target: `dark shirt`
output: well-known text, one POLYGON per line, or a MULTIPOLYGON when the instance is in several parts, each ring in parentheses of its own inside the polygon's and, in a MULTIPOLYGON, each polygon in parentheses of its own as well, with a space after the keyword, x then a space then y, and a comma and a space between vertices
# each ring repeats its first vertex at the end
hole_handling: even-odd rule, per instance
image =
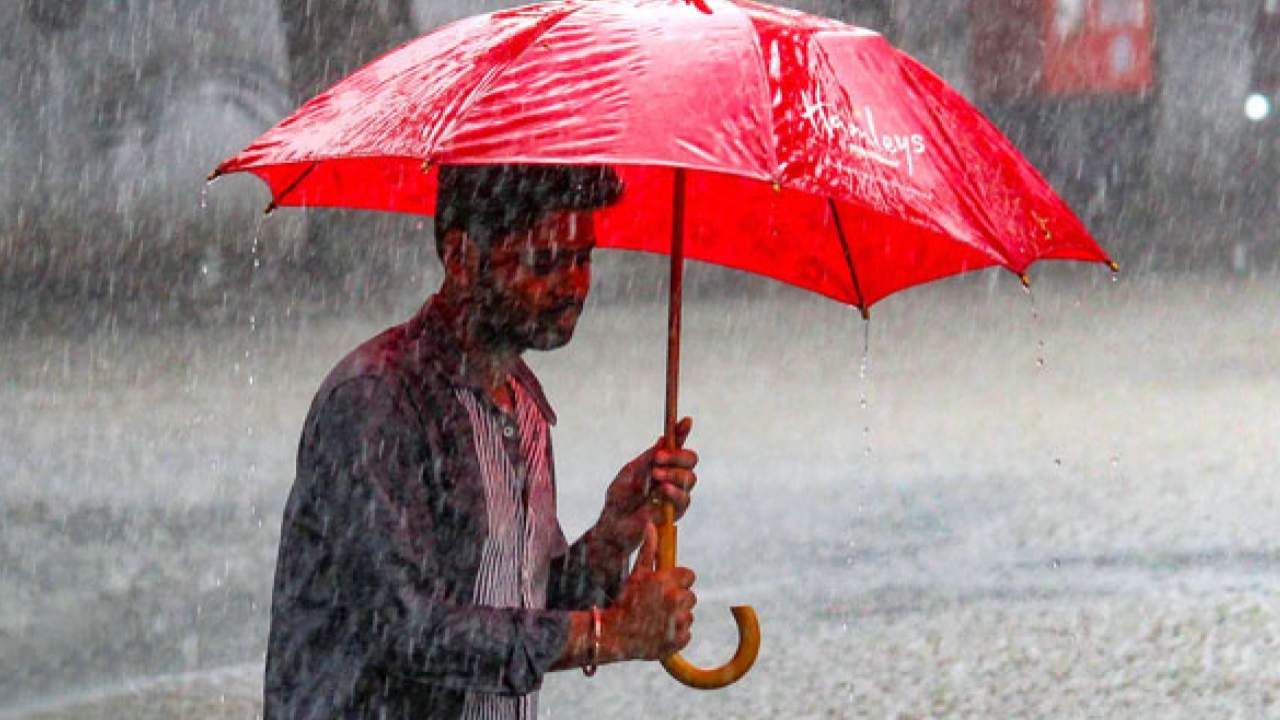
MULTIPOLYGON (((474 587, 487 531, 484 483, 470 420, 453 390, 466 385, 461 366, 463 361, 441 302, 435 298, 411 320, 366 342, 338 364, 319 389, 305 423, 298 454, 297 475, 284 513, 273 595, 265 681, 264 720, 315 718, 458 718, 468 691, 519 696, 536 690, 567 642, 569 610, 608 605, 620 587, 621 573, 609 573, 610 581, 595 584, 587 559, 587 535, 569 547, 556 524, 544 609, 487 607, 474 604, 474 587)), ((520 361, 512 374, 551 424, 555 417, 530 369, 520 361)))

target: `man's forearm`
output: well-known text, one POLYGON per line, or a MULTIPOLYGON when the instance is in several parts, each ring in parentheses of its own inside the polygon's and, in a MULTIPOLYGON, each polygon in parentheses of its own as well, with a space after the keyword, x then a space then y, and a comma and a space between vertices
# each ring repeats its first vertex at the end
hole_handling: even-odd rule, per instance
POLYGON ((612 602, 628 570, 628 553, 626 549, 607 540, 596 528, 592 528, 574 543, 552 568, 552 577, 548 587, 548 606, 555 609, 572 610, 584 610, 592 605, 605 606, 612 602))
POLYGON ((586 556, 590 581, 594 587, 607 589, 608 592, 616 591, 629 569, 629 558, 631 550, 609 540, 594 527, 586 533, 583 540, 586 544, 586 556))

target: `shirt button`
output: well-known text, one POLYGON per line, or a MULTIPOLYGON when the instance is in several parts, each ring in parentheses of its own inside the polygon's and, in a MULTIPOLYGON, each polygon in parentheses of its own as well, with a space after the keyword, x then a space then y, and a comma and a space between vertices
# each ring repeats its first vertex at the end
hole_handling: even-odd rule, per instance
POLYGON ((502 432, 503 436, 507 438, 513 437, 515 430, 513 426, 509 425, 504 425, 502 432))

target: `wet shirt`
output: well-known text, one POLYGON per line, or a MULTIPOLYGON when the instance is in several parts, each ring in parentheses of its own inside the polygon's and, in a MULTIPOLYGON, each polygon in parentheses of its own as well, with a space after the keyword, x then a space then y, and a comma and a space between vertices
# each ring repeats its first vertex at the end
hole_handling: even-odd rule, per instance
POLYGON ((533 373, 521 362, 511 374, 517 408, 508 415, 463 380, 461 358, 440 302, 433 300, 415 318, 370 340, 345 358, 322 384, 306 420, 298 452, 297 476, 284 513, 274 589, 265 683, 264 718, 533 718, 540 681, 567 643, 568 611, 610 603, 622 581, 620 575, 602 584, 593 583, 584 539, 568 547, 555 516, 555 483, 548 426, 556 420, 533 373))

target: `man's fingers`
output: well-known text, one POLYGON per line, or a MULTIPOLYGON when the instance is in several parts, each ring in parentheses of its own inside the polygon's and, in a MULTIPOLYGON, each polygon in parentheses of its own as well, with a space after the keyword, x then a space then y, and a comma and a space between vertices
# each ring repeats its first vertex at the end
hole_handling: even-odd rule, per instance
POLYGON ((671 646, 673 652, 677 652, 687 646, 691 640, 691 628, 693 621, 692 612, 684 611, 673 616, 668 623, 667 632, 667 639, 671 646))
POLYGON ((681 468, 657 467, 652 472, 652 477, 659 487, 666 484, 687 492, 693 489, 697 481, 696 474, 691 470, 681 468))
POLYGON ((674 642, 677 652, 688 646, 691 641, 691 630, 687 627, 682 631, 678 632, 674 642))
POLYGON ((696 482, 696 478, 687 478, 681 481, 685 487, 669 482, 659 482, 653 486, 649 495, 651 504, 660 505, 664 502, 669 502, 673 504, 678 514, 682 514, 689 506, 691 499, 691 489, 696 482))
POLYGON ((684 567, 677 567, 672 569, 671 574, 677 585, 686 590, 692 587, 696 579, 696 574, 691 569, 684 567))
POLYGON ((623 472, 630 471, 630 481, 633 489, 642 493, 648 491, 649 472, 653 465, 656 454, 660 449, 657 445, 646 450, 632 461, 623 472))
MULTIPOLYGON (((674 442, 675 448, 682 448, 692 429, 692 418, 684 417, 676 424, 674 442)), ((658 437, 654 447, 658 449, 666 449, 665 435, 658 437)))
POLYGON ((664 482, 655 485, 650 494, 654 502, 670 501, 678 507, 687 506, 689 500, 689 492, 669 483, 664 482))
POLYGON ((675 429, 676 443, 676 447, 682 447, 687 439, 691 431, 693 422, 691 417, 683 417, 677 424, 675 429))
POLYGON ((695 451, 688 449, 680 449, 673 451, 668 451, 664 449, 659 449, 653 454, 652 461, 655 466, 664 468, 683 469, 692 470, 698 463, 698 456, 695 451))
POLYGON ((650 501, 645 508, 651 521, 655 524, 659 524, 664 521, 664 505, 668 502, 672 504, 675 514, 675 520, 679 520, 687 510, 690 504, 690 496, 686 493, 677 489, 672 486, 664 484, 650 494, 650 501))

